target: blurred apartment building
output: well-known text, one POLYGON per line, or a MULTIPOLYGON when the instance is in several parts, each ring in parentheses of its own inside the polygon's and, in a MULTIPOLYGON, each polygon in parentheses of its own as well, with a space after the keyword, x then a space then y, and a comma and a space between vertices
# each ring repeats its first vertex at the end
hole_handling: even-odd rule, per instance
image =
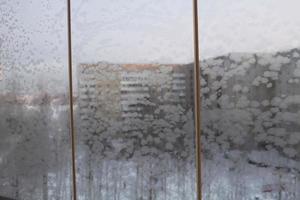
POLYGON ((141 64, 120 64, 98 63, 96 64, 83 64, 79 65, 78 75, 79 95, 79 113, 81 120, 89 120, 92 113, 95 117, 100 116, 103 118, 120 120, 125 119, 131 119, 138 118, 142 119, 145 114, 150 114, 154 111, 153 107, 161 105, 171 104, 180 105, 187 109, 192 108, 193 104, 193 64, 185 65, 141 64))

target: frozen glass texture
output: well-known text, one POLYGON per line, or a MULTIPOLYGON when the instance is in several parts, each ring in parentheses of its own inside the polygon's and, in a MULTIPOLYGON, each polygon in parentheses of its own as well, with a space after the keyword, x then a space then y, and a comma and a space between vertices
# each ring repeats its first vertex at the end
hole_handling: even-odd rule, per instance
POLYGON ((276 0, 258 1, 260 0, 246 1, 231 0, 227 1, 215 0, 217 1, 201 1, 199 8, 200 29, 201 90, 202 104, 201 108, 202 122, 202 143, 203 195, 202 199, 207 200, 295 200, 300 199, 300 68, 300 39, 299 34, 300 28, 299 1, 292 0, 288 2, 276 0))
POLYGON ((72 8, 73 42, 73 52, 76 87, 74 95, 76 100, 75 104, 77 144, 77 172, 78 199, 83 200, 190 200, 196 199, 195 180, 193 96, 193 30, 192 1, 172 0, 135 0, 131 1, 115 0, 91 0, 87 1, 75 0, 72 8))
POLYGON ((0 0, 0 199, 33 200, 46 200, 50 199, 65 200, 71 199, 70 159, 68 117, 67 57, 66 38, 66 2, 58 0, 33 0, 29 1, 19 0, 0 0))

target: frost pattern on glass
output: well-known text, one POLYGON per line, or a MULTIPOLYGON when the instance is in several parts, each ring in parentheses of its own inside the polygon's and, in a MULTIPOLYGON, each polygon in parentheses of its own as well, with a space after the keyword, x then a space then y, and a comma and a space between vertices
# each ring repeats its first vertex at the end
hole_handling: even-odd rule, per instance
POLYGON ((79 85, 79 100, 78 117, 80 121, 79 148, 80 156, 78 160, 79 169, 78 173, 79 185, 79 199, 129 199, 167 199, 195 199, 195 174, 194 151, 193 110, 193 84, 192 79, 193 65, 167 65, 147 64, 143 65, 131 64, 113 64, 101 62, 96 64, 81 64, 78 69, 79 85))
POLYGON ((23 1, 19 0, 7 1, 1 0, 0 6, 0 114, 0 199, 5 198, 28 200, 71 199, 70 188, 70 162, 68 116, 67 80, 66 49, 66 16, 65 1, 53 0, 41 0, 23 1))
POLYGON ((202 104, 202 112, 203 174, 203 184, 204 194, 203 199, 208 200, 260 199, 293 200, 300 198, 299 176, 300 168, 299 146, 300 142, 300 86, 299 88, 300 52, 299 48, 278 52, 271 54, 262 54, 231 53, 226 55, 204 60, 201 62, 202 104))
POLYGON ((76 96, 76 120, 78 177, 78 199, 83 200, 171 200, 196 199, 195 182, 193 111, 193 96, 192 71, 193 52, 193 34, 192 1, 172 0, 133 0, 129 1, 119 0, 74 0, 72 9, 73 43, 74 77, 77 83, 74 95, 76 96))

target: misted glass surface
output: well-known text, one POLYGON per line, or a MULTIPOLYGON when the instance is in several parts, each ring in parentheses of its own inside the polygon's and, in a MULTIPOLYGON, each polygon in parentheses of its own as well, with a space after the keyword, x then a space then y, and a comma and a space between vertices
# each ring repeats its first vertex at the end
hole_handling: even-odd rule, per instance
POLYGON ((130 1, 112 0, 75 0, 72 7, 73 43, 73 51, 76 85, 75 100, 77 147, 77 172, 78 199, 83 200, 189 200, 196 199, 195 180, 193 109, 193 32, 192 1, 172 0, 136 0, 130 1))
POLYGON ((71 199, 70 188, 70 162, 68 116, 67 77, 66 18, 66 2, 57 0, 33 0, 29 1, 17 0, 10 1, 6 0, 0 0, 0 130, 0 199, 32 200, 63 199, 71 199))
POLYGON ((202 146, 203 158, 202 162, 203 174, 203 199, 208 200, 295 200, 300 199, 300 156, 300 52, 300 21, 298 9, 300 5, 299 1, 294 0, 288 1, 273 0, 261 1, 257 0, 247 1, 238 1, 234 0, 224 1, 218 0, 214 1, 200 1, 199 11, 200 27, 202 103, 202 146))

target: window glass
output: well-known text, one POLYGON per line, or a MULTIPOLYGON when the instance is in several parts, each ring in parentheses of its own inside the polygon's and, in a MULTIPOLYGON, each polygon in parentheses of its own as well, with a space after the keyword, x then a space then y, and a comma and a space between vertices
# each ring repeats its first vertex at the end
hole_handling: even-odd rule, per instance
POLYGON ((24 1, 20 0, 8 1, 0 0, 0 7, 0 126, 0 199, 6 198, 27 200, 42 199, 71 199, 70 158, 68 118, 68 89, 66 31, 66 2, 57 0, 38 0, 24 1))
POLYGON ((257 1, 238 1, 234 0, 224 1, 217 0, 213 1, 200 1, 199 10, 201 59, 202 111, 202 148, 203 158, 203 199, 208 200, 220 199, 224 200, 257 199, 300 199, 299 180, 300 159, 299 155, 300 135, 300 60, 299 13, 297 9, 300 1, 293 0, 286 2, 277 0, 257 1))
POLYGON ((116 199, 129 200, 136 199, 169 200, 196 199, 195 182, 193 99, 193 28, 192 1, 172 0, 137 0, 129 1, 113 0, 94 0, 84 1, 76 0, 73 5, 73 42, 74 64, 76 71, 77 88, 75 93, 76 99, 76 130, 78 137, 77 153, 78 173, 77 185, 79 190, 78 195, 79 199, 116 199))

